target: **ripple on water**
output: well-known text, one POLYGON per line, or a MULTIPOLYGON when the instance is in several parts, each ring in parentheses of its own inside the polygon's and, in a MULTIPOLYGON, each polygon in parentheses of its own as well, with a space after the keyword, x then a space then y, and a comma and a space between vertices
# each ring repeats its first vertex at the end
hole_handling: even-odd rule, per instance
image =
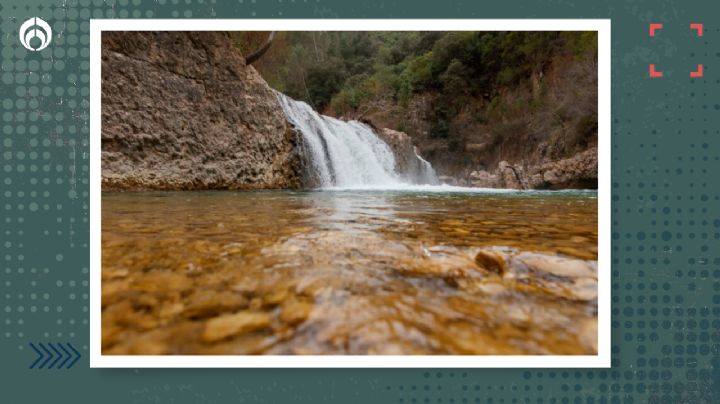
POLYGON ((141 193, 103 194, 102 210, 102 345, 104 354, 592 354, 597 352, 597 194, 593 192, 490 192, 439 186, 396 190, 369 190, 141 193))

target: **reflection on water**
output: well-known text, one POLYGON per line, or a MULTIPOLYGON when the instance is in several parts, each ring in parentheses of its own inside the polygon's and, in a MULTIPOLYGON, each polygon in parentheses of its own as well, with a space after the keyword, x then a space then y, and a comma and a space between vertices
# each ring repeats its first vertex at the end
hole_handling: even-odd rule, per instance
POLYGON ((490 194, 371 191, 263 191, 259 192, 195 192, 104 194, 102 198, 102 345, 104 354, 595 354, 597 349, 597 201, 595 192, 490 194), (499 270, 493 262, 498 253, 508 265, 499 270))

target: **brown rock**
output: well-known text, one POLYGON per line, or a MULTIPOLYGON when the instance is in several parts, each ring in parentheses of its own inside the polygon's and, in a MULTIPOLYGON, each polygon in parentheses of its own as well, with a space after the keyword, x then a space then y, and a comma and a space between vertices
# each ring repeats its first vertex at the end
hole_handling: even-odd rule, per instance
POLYGON ((483 249, 477 253, 475 261, 478 266, 501 275, 504 280, 521 280, 524 285, 539 289, 547 293, 575 300, 588 301, 596 299, 598 295, 597 274, 597 261, 533 252, 522 252, 514 248, 500 247, 493 247, 483 249))
POLYGON ((235 314, 225 315, 209 320, 206 324, 200 339, 206 342, 213 342, 227 338, 232 336, 265 328, 269 326, 271 322, 270 314, 257 312, 240 312, 235 314))
POLYGON ((485 170, 479 170, 471 172, 470 177, 470 184, 475 187, 486 188, 497 188, 501 187, 499 180, 498 175, 491 173, 485 170))
POLYGON ((289 293, 287 289, 282 288, 278 288, 271 291, 263 296, 262 299, 263 304, 271 306, 277 305, 281 303, 288 297, 289 293))
POLYGON ((233 311, 246 307, 248 303, 248 299, 241 294, 228 291, 200 290, 192 294, 189 298, 189 302, 187 307, 182 314, 188 318, 206 318, 216 316, 224 312, 233 311))
POLYGON ((192 283, 188 277, 183 274, 167 271, 152 271, 135 279, 132 285, 132 289, 135 291, 150 292, 156 292, 161 291, 165 292, 176 291, 180 291, 188 289, 192 286, 192 283))
POLYGON ((123 296, 128 292, 130 284, 127 280, 113 280, 111 281, 103 280, 102 287, 101 295, 102 307, 104 308, 109 305, 114 304, 122 300, 123 296))
POLYGON ((540 186, 546 188, 554 189, 567 188, 576 188, 597 189, 598 167, 597 152, 597 148, 591 148, 570 158, 547 163, 535 170, 542 175, 543 182, 540 186))
POLYGON ((295 299, 288 299, 282 305, 282 310, 280 316, 280 320, 291 325, 294 325, 302 322, 306 320, 310 314, 313 308, 313 304, 295 299))
POLYGON ((598 327, 597 318, 583 320, 580 324, 580 339, 581 343, 587 347, 593 352, 598 352, 598 327))
POLYGON ((294 146, 297 136, 285 118, 275 94, 252 66, 245 66, 245 60, 233 44, 228 34, 220 32, 107 32, 102 35, 102 190, 170 190, 215 189, 293 188, 301 185, 300 159, 294 146))
POLYGON ((506 265, 505 261, 505 257, 500 253, 495 251, 485 250, 481 250, 476 254, 475 259, 476 264, 482 268, 488 271, 496 273, 501 275, 504 274, 506 265))
POLYGON ((503 188, 518 189, 525 189, 523 182, 523 178, 524 174, 523 170, 518 166, 512 165, 505 161, 501 161, 498 165, 498 174, 501 179, 502 186, 503 188))
POLYGON ((390 147, 395 157, 395 170, 406 180, 414 183, 431 184, 438 184, 438 179, 435 172, 429 164, 420 158, 417 148, 413 144, 411 137, 406 133, 386 128, 375 130, 376 134, 390 147))
POLYGON ((483 170, 477 170, 470 173, 469 181, 472 186, 479 187, 521 189, 597 189, 598 164, 597 159, 597 148, 591 148, 570 158, 548 162, 543 164, 526 166, 518 164, 512 164, 506 161, 501 161, 494 172, 483 170))

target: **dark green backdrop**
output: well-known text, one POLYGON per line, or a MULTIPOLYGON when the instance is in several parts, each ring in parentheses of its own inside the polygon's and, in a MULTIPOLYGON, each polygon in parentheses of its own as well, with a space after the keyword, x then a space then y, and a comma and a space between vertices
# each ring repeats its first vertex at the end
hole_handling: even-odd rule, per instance
POLYGON ((75 402, 102 403, 267 402, 520 403, 720 402, 720 137, 720 68, 720 1, 618 1, 542 0, 469 1, 255 0, 223 1, 207 0, 61 0, 55 1, 1 0, 0 5, 1 46, 0 87, 2 148, 0 242, 2 246, 0 344, 0 401, 10 403, 37 402, 75 402), (89 175, 88 146, 89 18, 214 18, 611 18, 612 30, 612 369, 598 370, 379 370, 117 369, 92 370, 88 367, 89 175), (83 356, 72 369, 28 369, 37 356, 30 343, 71 343, 83 356), (34 15, 49 21, 55 32, 52 44, 42 52, 28 52, 20 45, 17 34, 21 23, 34 15), (648 63, 655 63, 666 75, 658 79, 648 78, 648 63), (665 23, 657 38, 648 37, 648 23, 665 23), (688 78, 699 62, 705 66, 705 78, 688 78), (704 23, 704 37, 698 38, 689 23, 704 23))

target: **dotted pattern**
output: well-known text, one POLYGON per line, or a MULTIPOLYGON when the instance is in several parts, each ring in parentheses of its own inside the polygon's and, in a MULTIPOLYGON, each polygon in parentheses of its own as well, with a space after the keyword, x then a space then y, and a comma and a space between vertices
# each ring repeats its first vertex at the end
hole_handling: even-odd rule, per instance
POLYGON ((720 58, 720 4, 694 4, 670 0, 649 3, 604 5, 599 2, 569 7, 566 0, 525 1, 522 8, 513 2, 448 4, 405 0, 375 3, 337 0, 243 0, 222 2, 213 0, 64 0, 52 2, 11 0, 0 3, 0 134, 2 149, 0 243, 2 247, 0 346, 0 375, 13 382, 4 387, 3 395, 17 398, 12 402, 34 402, 82 393, 86 402, 199 402, 258 401, 436 403, 720 403, 720 209, 717 172, 720 167, 720 81, 713 64, 720 58), (324 370, 94 370, 87 367, 88 332, 89 156, 89 18, 350 18, 384 18, 523 18, 613 18, 612 224, 612 369, 324 370), (26 369, 35 358, 28 341, 70 341, 86 356, 64 377, 26 369), (54 30, 53 43, 41 52, 28 52, 17 41, 18 25, 33 15, 48 20, 54 30), (663 59, 663 80, 647 79, 647 64, 663 59), (647 23, 664 23, 661 37, 647 38, 647 23), (706 32, 701 42, 688 27, 690 22, 704 22, 706 32), (705 65, 705 77, 691 80, 686 76, 699 62, 705 65))

